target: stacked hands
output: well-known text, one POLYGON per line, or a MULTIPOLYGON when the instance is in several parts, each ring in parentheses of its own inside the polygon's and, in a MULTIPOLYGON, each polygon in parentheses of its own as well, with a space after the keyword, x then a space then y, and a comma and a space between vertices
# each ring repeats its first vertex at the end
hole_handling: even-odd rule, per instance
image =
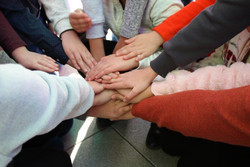
POLYGON ((139 61, 149 56, 155 52, 163 42, 163 40, 159 34, 153 31, 146 34, 141 34, 129 39, 122 38, 122 40, 119 40, 114 50, 114 54, 109 55, 101 58, 99 62, 95 60, 84 45, 79 41, 75 41, 79 38, 71 38, 72 36, 77 35, 76 32, 81 33, 87 31, 91 26, 92 22, 88 15, 78 8, 75 12, 71 13, 69 17, 71 25, 75 31, 69 31, 62 34, 63 46, 67 55, 69 56, 69 64, 72 63, 73 67, 84 72, 87 78, 85 78, 92 87, 96 94, 93 107, 89 110, 88 114, 91 116, 97 116, 110 119, 111 120, 126 119, 135 118, 131 113, 132 105, 146 98, 153 96, 153 95, 149 87, 152 81, 157 75, 150 67, 144 69, 132 70, 138 67, 139 61))

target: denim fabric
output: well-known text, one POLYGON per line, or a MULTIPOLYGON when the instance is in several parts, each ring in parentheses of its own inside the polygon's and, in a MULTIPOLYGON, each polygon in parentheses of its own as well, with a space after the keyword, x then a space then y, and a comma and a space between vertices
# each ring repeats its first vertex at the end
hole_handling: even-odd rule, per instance
POLYGON ((18 0, 1 0, 0 3, 0 8, 6 17, 13 27, 24 41, 29 45, 36 45, 42 52, 48 56, 52 57, 53 59, 62 64, 66 64, 68 60, 68 58, 66 54, 63 49, 62 43, 59 37, 58 37, 49 30, 47 28, 35 15, 31 14, 29 8, 23 6, 23 4, 18 0))

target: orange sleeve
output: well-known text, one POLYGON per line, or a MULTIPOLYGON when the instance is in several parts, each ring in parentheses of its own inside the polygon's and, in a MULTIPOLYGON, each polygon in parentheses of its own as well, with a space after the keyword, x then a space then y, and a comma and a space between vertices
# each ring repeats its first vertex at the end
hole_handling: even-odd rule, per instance
POLYGON ((139 103, 134 105, 132 109, 132 113, 133 115, 149 121, 157 123, 161 127, 165 127, 179 132, 187 136, 203 138, 210 140, 224 142, 230 144, 246 146, 250 147, 250 85, 248 86, 232 89, 215 91, 209 90, 197 90, 181 92, 169 95, 155 96, 144 100, 139 103))
POLYGON ((185 26, 191 22, 193 18, 197 16, 202 10, 211 5, 215 3, 216 0, 197 0, 195 1, 190 3, 182 9, 173 15, 172 15, 164 21, 159 25, 152 29, 155 31, 159 33, 165 41, 167 41, 172 38, 175 34, 185 26))

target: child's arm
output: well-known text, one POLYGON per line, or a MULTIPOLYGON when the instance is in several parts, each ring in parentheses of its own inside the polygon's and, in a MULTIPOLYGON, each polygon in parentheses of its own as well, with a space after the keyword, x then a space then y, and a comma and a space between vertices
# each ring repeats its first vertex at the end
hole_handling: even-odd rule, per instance
POLYGON ((140 64, 133 59, 127 60, 123 60, 122 57, 117 57, 114 55, 110 55, 102 58, 100 62, 98 62, 98 64, 87 73, 86 79, 89 80, 94 80, 97 75, 98 75, 98 77, 101 72, 102 74, 99 78, 107 74, 122 71, 126 71, 138 66, 140 64))
POLYGON ((81 69, 85 73, 94 66, 96 62, 88 50, 81 41, 77 33, 75 32, 70 24, 69 19, 70 12, 67 8, 66 4, 60 0, 41 0, 41 1, 45 8, 45 11, 53 26, 53 27, 58 34, 61 38, 62 40, 63 48, 70 60, 71 61, 67 63, 73 64, 72 65, 79 70, 81 69))
POLYGON ((91 53, 96 60, 98 62, 101 58, 105 56, 104 46, 103 41, 104 36, 105 36, 103 27, 104 25, 104 18, 102 2, 101 0, 82 0, 83 10, 91 19, 92 20, 92 24, 90 28, 86 31, 86 38, 89 39, 90 49, 91 53))
POLYGON ((44 55, 42 55, 32 52, 28 51, 25 46, 26 44, 22 41, 18 35, 11 26, 0 10, 0 17, 1 23, 0 32, 2 32, 2 33, 0 37, 0 45, 2 45, 8 54, 12 56, 16 61, 26 67, 26 68, 40 70, 48 72, 53 72, 58 70, 58 66, 53 59, 44 55))
POLYGON ((28 51, 25 46, 16 49, 12 52, 12 56, 18 63, 23 65, 25 67, 32 70, 39 70, 47 72, 54 72, 59 70, 59 68, 58 64, 56 64, 55 60, 52 59, 52 58, 45 55, 40 54, 33 52, 28 51))
POLYGON ((174 14, 168 18, 152 30, 154 31, 147 34, 142 34, 135 36, 135 37, 125 41, 127 45, 116 52, 117 56, 126 56, 123 58, 128 59, 134 57, 138 55, 142 55, 142 56, 139 60, 150 55, 155 52, 158 47, 163 44, 163 42, 167 41, 172 38, 175 34, 185 26, 196 16, 204 9, 209 6, 216 2, 214 1, 216 0, 197 0, 195 1, 190 3, 178 12, 174 14), (153 39, 157 42, 151 42, 152 40, 153 39))
POLYGON ((24 7, 22 3, 19 1, 14 0, 6 1, 8 0, 4 0, 0 2, 1 9, 5 15, 5 16, 13 27, 13 28, 38 47, 39 47, 39 49, 43 51, 43 53, 51 57, 55 60, 63 64, 67 63, 68 59, 68 58, 63 49, 62 44, 60 39, 43 25, 40 20, 30 13, 28 9, 24 7))
POLYGON ((129 112, 131 112, 132 106, 131 104, 126 103, 119 100, 110 100, 110 101, 102 105, 92 107, 88 112, 87 111, 88 116, 92 116, 96 117, 105 118, 112 119, 110 120, 116 119, 129 112))
POLYGON ((125 5, 123 20, 120 32, 120 37, 113 51, 113 53, 116 53, 116 51, 126 45, 125 40, 129 39, 129 38, 133 37, 138 34, 139 29, 141 25, 141 22, 144 11, 147 4, 148 0, 135 0, 137 1, 131 0, 126 0, 125 5))
POLYGON ((250 86, 236 88, 216 91, 206 90, 197 90, 181 92, 169 95, 157 96, 147 99, 133 106, 132 113, 134 116, 142 118, 142 119, 157 123, 161 127, 165 127, 181 133, 186 136, 189 136, 203 138, 210 140, 224 142, 235 145, 250 146, 250 137, 249 133, 250 125, 249 121, 250 115, 250 103, 249 105, 250 97, 250 86))
MULTIPOLYGON (((134 103, 132 104, 138 103, 143 100, 150 97, 154 96, 154 95, 151 90, 151 84, 150 86, 138 95, 131 100, 130 99, 129 103, 134 103)), ((123 100, 123 97, 131 91, 131 89, 117 89, 116 91, 120 94, 115 94, 112 96, 112 100, 113 99, 123 100)))

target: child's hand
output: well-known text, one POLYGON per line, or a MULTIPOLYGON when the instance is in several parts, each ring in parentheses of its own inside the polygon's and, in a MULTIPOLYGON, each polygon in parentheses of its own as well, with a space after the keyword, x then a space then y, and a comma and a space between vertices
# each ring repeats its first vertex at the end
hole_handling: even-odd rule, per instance
POLYGON ((25 47, 20 47, 16 49, 12 52, 13 59, 14 58, 19 64, 21 64, 25 67, 32 70, 39 70, 47 72, 54 72, 59 70, 59 67, 55 60, 52 59, 52 58, 45 55, 40 54, 33 52, 28 51, 25 47))
POLYGON ((98 79, 104 76, 104 75, 120 71, 126 71, 138 66, 140 64, 133 59, 127 60, 123 60, 123 58, 121 57, 116 57, 113 53, 113 55, 106 56, 102 58, 100 62, 98 62, 98 64, 88 72, 86 76, 86 80, 91 80, 98 79))
POLYGON ((118 56, 123 56, 124 60, 130 59, 136 57, 135 61, 139 61, 149 56, 155 52, 163 43, 164 42, 162 38, 157 32, 153 31, 152 32, 144 34, 137 35, 134 37, 125 41, 127 45, 117 51, 116 54, 118 56))
POLYGON ((98 94, 96 93, 94 100, 93 106, 102 105, 106 103, 111 100, 111 97, 117 92, 113 90, 106 90, 102 91, 102 92, 98 94))
POLYGON ((121 117, 125 114, 131 111, 132 107, 132 105, 118 100, 114 101, 115 100, 110 100, 109 102, 102 105, 92 107, 88 112, 88 116, 91 116, 103 118, 107 118, 113 120, 121 117))
POLYGON ((95 94, 99 94, 103 92, 104 89, 102 84, 99 83, 94 81, 88 81, 89 84, 93 89, 95 93, 95 94))
MULTIPOLYGON (((134 103, 132 104, 138 103, 143 100, 145 99, 153 96, 153 94, 151 90, 151 86, 148 87, 148 88, 135 97, 128 102, 130 103, 134 103)), ((123 100, 125 95, 126 95, 132 90, 130 89, 118 89, 115 91, 119 92, 115 94, 111 97, 113 100, 123 100)))
POLYGON ((92 24, 92 20, 91 19, 87 14, 82 11, 82 9, 77 9, 69 15, 69 17, 70 23, 74 30, 78 32, 78 33, 82 33, 86 31, 90 28, 92 24))
POLYGON ((81 41, 76 32, 72 31, 67 31, 63 33, 62 32, 61 38, 62 36, 62 42, 64 50, 66 54, 69 58, 68 64, 72 65, 73 66, 78 70, 80 70, 85 73, 95 66, 96 62, 97 63, 88 50, 81 41))

